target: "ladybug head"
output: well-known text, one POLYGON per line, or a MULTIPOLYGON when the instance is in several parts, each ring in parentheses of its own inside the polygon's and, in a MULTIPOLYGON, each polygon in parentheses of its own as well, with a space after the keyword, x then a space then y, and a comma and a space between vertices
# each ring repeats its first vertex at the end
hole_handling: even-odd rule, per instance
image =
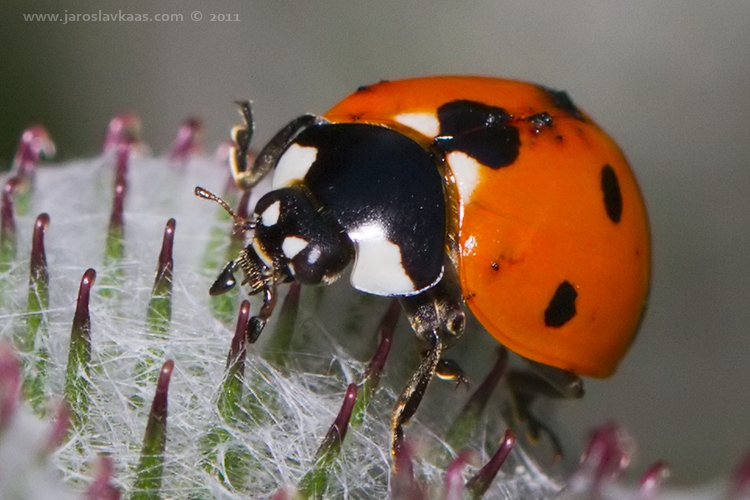
POLYGON ((278 273, 292 277, 303 284, 311 285, 331 283, 337 279, 354 258, 354 245, 340 226, 328 218, 325 212, 316 208, 308 195, 300 185, 269 192, 258 201, 254 215, 256 219, 255 231, 250 245, 267 267, 278 273))
POLYGON ((228 263, 219 275, 209 291, 210 295, 219 295, 229 291, 236 285, 235 270, 240 267, 244 275, 242 284, 248 285, 250 294, 256 294, 271 287, 273 283, 294 279, 307 285, 332 283, 341 275, 354 257, 354 245, 339 225, 329 219, 324 212, 318 210, 301 187, 291 187, 272 191, 263 196, 256 205, 252 219, 247 221, 236 216, 222 200, 202 189, 195 191, 199 196, 217 201, 235 218, 235 223, 244 229, 253 231, 252 238, 236 259, 228 263))

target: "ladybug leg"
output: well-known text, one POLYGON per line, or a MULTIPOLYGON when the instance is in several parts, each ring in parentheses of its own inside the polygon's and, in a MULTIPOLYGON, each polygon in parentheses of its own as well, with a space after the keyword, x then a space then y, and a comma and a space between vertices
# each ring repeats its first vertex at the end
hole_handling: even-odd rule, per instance
POLYGON ((234 145, 230 151, 230 164, 232 173, 236 183, 243 189, 248 189, 254 186, 269 172, 275 167, 281 154, 298 133, 312 125, 323 120, 313 115, 302 115, 291 122, 274 136, 264 147, 251 165, 248 160, 253 156, 249 150, 254 126, 250 101, 239 101, 237 104, 245 124, 236 126, 232 129, 231 134, 234 145))
POLYGON ((240 180, 245 176, 248 170, 248 161, 249 149, 253 132, 253 121, 250 101, 237 101, 240 113, 243 117, 245 124, 233 127, 231 134, 232 140, 234 144, 230 150, 229 156, 230 166, 235 180, 238 184, 242 185, 240 180))
POLYGON ((434 335, 439 336, 446 348, 452 346, 464 332, 466 321, 466 316, 462 306, 463 302, 456 275, 451 264, 446 263, 443 278, 432 287, 416 295, 401 298, 400 303, 417 337, 429 344, 434 335))
POLYGON ((577 399, 584 396, 584 391, 583 382, 579 376, 569 371, 534 361, 529 359, 523 358, 526 363, 530 366, 534 374, 538 375, 549 387, 548 396, 565 399, 577 399))
POLYGON ((580 378, 571 372, 531 361, 524 360, 532 366, 533 371, 519 370, 511 370, 506 375, 506 383, 509 389, 513 413, 512 418, 518 426, 526 425, 528 438, 532 442, 538 442, 542 434, 546 435, 550 441, 557 459, 562 457, 562 447, 558 436, 541 420, 532 412, 531 408, 536 399, 540 396, 558 399, 575 399, 583 396, 583 384, 580 378))
POLYGON ((248 162, 252 156, 250 149, 250 145, 254 129, 251 103, 246 100, 236 102, 245 125, 234 126, 230 134, 234 143, 231 149, 229 157, 231 170, 236 183, 243 189, 248 189, 254 186, 270 171, 274 168, 280 155, 297 134, 311 125, 322 120, 314 115, 304 115, 292 121, 271 139, 256 158, 252 165, 248 162))
POLYGON ((442 380, 450 381, 454 381, 456 385, 456 388, 462 385, 466 386, 468 389, 469 383, 468 379, 465 374, 465 373, 458 363, 450 359, 441 359, 436 369, 435 375, 442 380))
POLYGON ((392 436, 391 449, 394 459, 403 445, 403 425, 409 421, 416 411, 431 379, 436 373, 447 374, 453 379, 466 380, 455 363, 440 360, 442 351, 454 343, 456 339, 462 335, 465 325, 465 314, 462 308, 460 294, 454 280, 444 277, 435 286, 416 295, 399 299, 401 304, 418 338, 426 343, 427 349, 418 367, 398 399, 391 418, 391 426, 392 436))
POLYGON ((266 285, 263 290, 263 303, 258 314, 250 318, 249 321, 248 335, 247 342, 252 343, 256 342, 265 327, 268 320, 271 316, 275 308, 276 302, 276 288, 275 281, 270 282, 272 283, 266 285))
POLYGON ((416 411, 421 401, 425 391, 439 363, 443 346, 439 336, 433 332, 431 339, 431 346, 425 354, 419 366, 408 382, 406 387, 399 397, 392 413, 391 422, 392 439, 391 444, 391 451, 395 468, 396 458, 403 446, 403 425, 409 421, 416 411))

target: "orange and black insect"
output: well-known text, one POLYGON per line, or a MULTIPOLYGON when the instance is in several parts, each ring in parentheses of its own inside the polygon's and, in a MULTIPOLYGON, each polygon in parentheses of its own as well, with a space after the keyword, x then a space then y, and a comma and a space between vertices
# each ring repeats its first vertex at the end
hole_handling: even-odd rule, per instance
POLYGON ((261 198, 245 228, 253 230, 250 244, 225 269, 211 290, 219 294, 235 284, 233 270, 241 268, 252 293, 264 292, 266 305, 255 321, 260 329, 272 311, 274 289, 279 282, 297 280, 303 284, 328 284, 350 269, 350 283, 360 291, 399 298, 417 336, 428 345, 420 367, 397 403, 392 420, 395 447, 400 441, 403 424, 412 416, 432 375, 438 370, 440 356, 465 330, 465 305, 498 341, 545 371, 545 379, 565 397, 582 394, 579 376, 608 377, 626 352, 636 332, 649 288, 650 248, 647 214, 635 177, 617 144, 563 93, 530 83, 482 77, 443 76, 384 82, 362 87, 321 116, 305 115, 291 122, 266 145, 251 166, 246 160, 253 123, 248 104, 243 109, 248 126, 235 130, 234 173, 241 187, 250 187, 267 174, 272 176, 272 190, 261 198))

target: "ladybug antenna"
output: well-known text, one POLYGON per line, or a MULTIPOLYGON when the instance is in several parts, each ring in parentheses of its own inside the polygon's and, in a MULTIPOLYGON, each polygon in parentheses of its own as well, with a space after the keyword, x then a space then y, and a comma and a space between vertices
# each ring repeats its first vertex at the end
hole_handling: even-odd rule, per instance
POLYGON ((245 230, 254 229, 255 225, 254 223, 236 214, 225 200, 206 189, 199 186, 197 186, 194 192, 197 197, 213 201, 220 205, 230 216, 233 219, 235 226, 243 228, 245 230))

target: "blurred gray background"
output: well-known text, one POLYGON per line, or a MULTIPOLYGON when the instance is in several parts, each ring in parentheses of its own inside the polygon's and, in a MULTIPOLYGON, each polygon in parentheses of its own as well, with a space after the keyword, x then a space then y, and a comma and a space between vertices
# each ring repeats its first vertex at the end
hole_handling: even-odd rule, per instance
POLYGON ((292 118, 304 112, 321 113, 358 86, 379 80, 440 73, 484 74, 529 80, 564 89, 614 136, 630 158, 648 202, 653 232, 654 274, 649 310, 634 348, 612 380, 589 382, 586 400, 561 404, 557 420, 580 442, 592 425, 617 418, 639 443, 638 470, 659 458, 671 462, 673 484, 691 484, 728 473, 750 446, 750 3, 746 0, 678 0, 610 2, 595 0, 456 1, 440 0, 357 2, 351 0, 239 2, 144 2, 59 0, 2 6, 0 24, 0 161, 9 164, 20 130, 33 123, 46 124, 64 159, 97 154, 109 118, 128 109, 142 116, 145 140, 159 153, 168 147, 180 122, 188 115, 201 116, 206 126, 205 143, 211 150, 238 119, 232 101, 241 97, 255 100, 258 144, 292 118), (112 13, 183 14, 183 22, 25 22, 22 13, 95 13, 99 10, 112 13), (211 21, 211 14, 227 14, 233 22, 211 21), (200 22, 189 19, 194 10, 203 14, 200 22))

